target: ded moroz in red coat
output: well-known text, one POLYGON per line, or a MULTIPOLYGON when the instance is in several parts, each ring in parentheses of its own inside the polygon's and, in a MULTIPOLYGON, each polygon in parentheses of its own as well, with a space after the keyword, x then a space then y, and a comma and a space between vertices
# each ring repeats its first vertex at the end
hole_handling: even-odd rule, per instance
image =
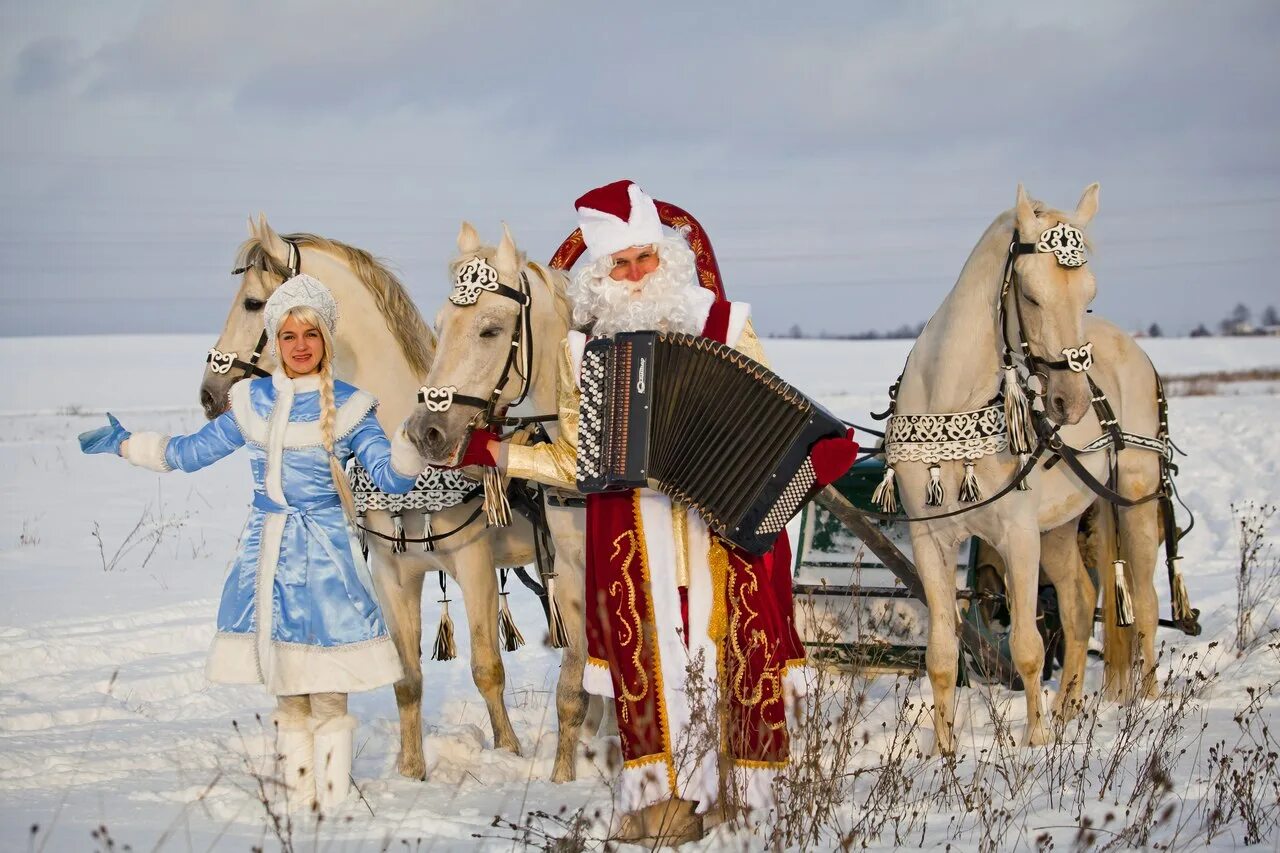
MULTIPOLYGON (((641 489, 588 495, 586 547, 587 690, 614 698, 624 763, 618 795, 620 809, 630 812, 673 796, 697 801, 703 813, 720 797, 719 754, 727 758, 744 800, 763 817, 773 805, 772 780, 789 759, 784 680, 804 664, 804 651, 794 627, 790 573, 791 553, 785 530, 769 553, 756 558, 710 533, 697 514, 677 506, 657 490, 641 489), (677 578, 687 574, 688 586, 680 586, 677 578)), ((702 335, 732 346, 746 329, 748 305, 720 300, 712 304, 702 335)), ((577 371, 585 335, 573 332, 568 345, 577 371)))

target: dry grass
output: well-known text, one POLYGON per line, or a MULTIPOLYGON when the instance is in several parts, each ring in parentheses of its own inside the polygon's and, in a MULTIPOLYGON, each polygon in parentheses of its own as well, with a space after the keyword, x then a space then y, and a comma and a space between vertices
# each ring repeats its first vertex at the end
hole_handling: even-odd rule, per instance
POLYGON ((1170 376, 1163 379, 1167 397, 1216 396, 1222 392, 1221 386, 1247 382, 1280 382, 1280 368, 1269 367, 1244 370, 1207 372, 1170 376))

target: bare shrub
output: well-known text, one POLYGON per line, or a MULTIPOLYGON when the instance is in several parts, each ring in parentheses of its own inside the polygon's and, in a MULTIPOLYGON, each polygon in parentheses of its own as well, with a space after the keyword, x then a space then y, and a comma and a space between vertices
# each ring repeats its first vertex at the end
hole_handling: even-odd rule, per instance
POLYGON ((1237 602, 1235 647, 1238 653, 1246 652, 1278 629, 1274 621, 1280 589, 1280 558, 1268 536, 1270 524, 1277 510, 1277 505, 1247 501, 1239 504, 1231 503, 1231 509, 1236 528, 1239 560, 1236 575, 1237 602))

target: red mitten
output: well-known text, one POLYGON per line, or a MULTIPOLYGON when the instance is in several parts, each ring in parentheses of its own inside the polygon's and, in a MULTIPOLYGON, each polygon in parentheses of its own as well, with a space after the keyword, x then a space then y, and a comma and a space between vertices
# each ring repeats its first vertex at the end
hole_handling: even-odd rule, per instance
POLYGON ((491 441, 500 441, 499 435, 488 429, 475 429, 470 434, 466 448, 458 467, 474 465, 489 467, 496 467, 496 461, 490 452, 488 446, 491 441))
POLYGON ((815 443, 810 452, 810 461, 814 470, 818 487, 823 487, 833 482, 843 475, 855 462, 859 446, 853 439, 854 431, 850 427, 844 437, 825 438, 815 443))

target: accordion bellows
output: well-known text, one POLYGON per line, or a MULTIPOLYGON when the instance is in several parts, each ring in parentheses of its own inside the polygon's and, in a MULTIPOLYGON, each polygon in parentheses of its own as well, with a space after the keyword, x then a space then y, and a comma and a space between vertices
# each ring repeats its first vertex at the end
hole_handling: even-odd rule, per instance
POLYGON ((714 532, 753 555, 766 553, 788 521, 813 494, 816 485, 808 451, 818 439, 845 435, 843 423, 763 366, 730 347, 707 338, 678 333, 634 332, 589 342, 583 355, 578 443, 578 488, 587 493, 649 486, 696 510, 714 532))

